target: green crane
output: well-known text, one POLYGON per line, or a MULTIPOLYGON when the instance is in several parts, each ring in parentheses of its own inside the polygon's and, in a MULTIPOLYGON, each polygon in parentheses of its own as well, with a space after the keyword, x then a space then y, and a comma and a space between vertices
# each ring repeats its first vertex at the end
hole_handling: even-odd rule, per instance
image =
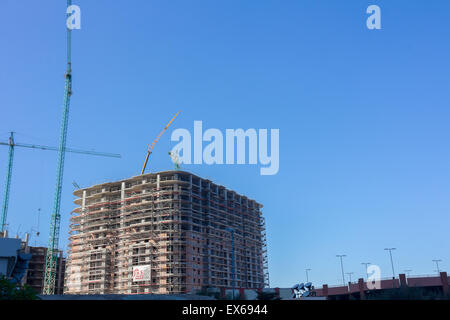
POLYGON ((0 231, 3 233, 5 231, 6 221, 9 199, 11 180, 12 168, 14 152, 14 134, 15 133, 11 132, 11 135, 7 144, 8 145, 9 145, 8 163, 5 188, 4 193, 4 198, 3 198, 1 222, 1 227, 0 231))
MULTIPOLYGON (((1 221, 0 231, 3 232, 6 230, 6 222, 9 204, 9 197, 11 185, 13 163, 14 151, 15 147, 20 147, 53 151, 58 151, 58 147, 53 147, 41 145, 34 144, 16 143, 14 139, 14 132, 11 132, 8 142, 0 142, 0 146, 1 145, 9 146, 8 162, 6 178, 3 201, 2 205, 1 218, 0 223, 1 221)), ((122 156, 119 154, 107 153, 84 150, 68 148, 66 148, 66 152, 76 153, 81 154, 85 154, 97 156, 101 156, 119 158, 122 156)))
MULTIPOLYGON (((57 265, 60 224, 60 213, 61 195, 63 176, 66 145, 68 122, 70 99, 72 92, 71 47, 71 29, 67 25, 67 67, 65 77, 65 88, 63 106, 62 127, 61 125, 60 138, 58 152, 57 173, 54 197, 54 203, 53 212, 51 217, 50 228, 49 241, 46 258, 44 281, 43 294, 49 295, 55 293, 55 288, 57 265)), ((67 0, 67 7, 71 7, 71 0, 67 0)), ((70 13, 67 13, 67 19, 70 19, 70 13)))

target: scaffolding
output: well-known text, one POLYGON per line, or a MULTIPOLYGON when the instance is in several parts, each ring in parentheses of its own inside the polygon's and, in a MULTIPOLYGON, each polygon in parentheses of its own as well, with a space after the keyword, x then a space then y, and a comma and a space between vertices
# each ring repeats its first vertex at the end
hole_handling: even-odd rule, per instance
POLYGON ((125 180, 98 185, 74 191, 76 208, 72 211, 65 288, 65 294, 175 294, 193 292, 205 287, 230 287, 232 279, 232 253, 230 227, 235 231, 235 275, 237 288, 262 288, 268 286, 267 255, 264 220, 260 204, 212 182, 184 171, 168 171, 142 175, 125 180), (149 279, 138 280, 132 277, 136 266, 150 267, 149 279))

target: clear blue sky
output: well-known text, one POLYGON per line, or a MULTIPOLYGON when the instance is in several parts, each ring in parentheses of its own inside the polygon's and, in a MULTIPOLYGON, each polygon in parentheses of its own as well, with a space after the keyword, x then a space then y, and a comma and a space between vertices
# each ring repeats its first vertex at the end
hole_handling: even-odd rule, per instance
MULTIPOLYGON (((267 225, 271 285, 283 287, 305 280, 305 268, 311 268, 310 277, 315 284, 338 284, 341 278, 337 254, 348 254, 344 261, 345 272, 355 272, 353 278, 363 276, 362 261, 380 265, 383 278, 391 275, 389 259, 384 247, 397 247, 394 256, 396 272, 412 268, 414 274, 431 274, 435 268, 431 259, 442 258, 442 269, 450 270, 450 132, 449 127, 450 103, 450 1, 411 1, 316 1, 139 1, 73 0, 82 8, 82 29, 73 33, 73 95, 70 113, 68 146, 123 154, 122 160, 67 154, 64 181, 62 208, 61 247, 67 247, 69 215, 73 208, 72 181, 84 186, 138 175, 148 146, 176 110, 183 112, 156 147, 149 166, 154 171, 172 169, 167 153, 171 147, 170 134, 174 128, 192 129, 194 120, 202 120, 205 128, 280 128, 280 172, 274 176, 260 176, 258 166, 187 166, 183 168, 214 180, 262 203, 267 225), (369 31, 366 27, 366 7, 371 4, 380 5, 382 12, 382 31, 369 31)), ((9 130, 17 131, 16 142, 58 145, 65 66, 65 0, 0 0, 0 140, 7 140, 9 130)), ((22 233, 37 227, 37 208, 42 208, 39 238, 32 238, 32 243, 46 245, 53 198, 56 170, 56 153, 16 148, 8 222, 12 233, 22 233)), ((2 192, 6 171, 7 147, 0 147, 0 188, 2 192)))

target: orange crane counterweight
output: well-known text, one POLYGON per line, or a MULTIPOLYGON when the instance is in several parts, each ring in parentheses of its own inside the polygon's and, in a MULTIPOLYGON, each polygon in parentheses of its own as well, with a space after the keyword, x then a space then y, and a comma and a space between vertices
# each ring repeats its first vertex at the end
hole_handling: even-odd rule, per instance
POLYGON ((146 157, 141 173, 141 175, 144 174, 149 157, 152 152, 154 147, 159 140, 163 134, 168 128, 173 121, 178 115, 180 112, 179 110, 175 115, 164 128, 159 134, 156 138, 152 143, 152 144, 148 146, 148 149, 146 157))

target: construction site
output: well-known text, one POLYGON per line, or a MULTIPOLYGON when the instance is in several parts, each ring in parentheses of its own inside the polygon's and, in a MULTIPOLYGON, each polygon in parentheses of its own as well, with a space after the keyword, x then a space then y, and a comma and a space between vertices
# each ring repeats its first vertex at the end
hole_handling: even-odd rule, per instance
POLYGON ((191 293, 206 287, 223 288, 263 288, 269 285, 264 217, 261 211, 262 205, 229 189, 185 171, 176 170, 140 175, 129 179, 106 183, 74 191, 76 208, 72 213, 70 229, 70 238, 64 294, 170 294, 191 293))
MULTIPOLYGON (((71 213, 68 252, 65 258, 60 248, 60 223, 68 219, 68 212, 61 213, 62 194, 66 153, 75 153, 96 156, 120 158, 119 154, 67 148, 69 108, 72 94, 72 30, 77 29, 75 21, 80 18, 78 6, 67 0, 66 44, 67 48, 64 97, 62 107, 62 120, 58 146, 49 146, 16 142, 12 131, 8 140, 0 144, 8 147, 8 156, 5 186, 0 219, 0 240, 4 248, 0 254, 0 275, 4 275, 16 285, 28 284, 36 291, 44 295, 67 294, 71 295, 120 294, 181 294, 192 293, 205 288, 233 288, 233 297, 235 289, 250 288, 263 288, 269 286, 265 228, 265 221, 261 211, 261 204, 211 181, 180 169, 180 162, 177 152, 168 152, 175 165, 175 170, 153 173, 145 173, 147 164, 156 144, 180 112, 176 113, 148 148, 144 164, 139 175, 128 179, 82 188, 74 181, 75 208, 71 213), (8 213, 15 147, 53 151, 57 151, 56 181, 49 226, 48 247, 28 247, 28 233, 25 241, 8 237, 8 213)), ((39 237, 39 214, 38 226, 32 233, 39 237)))

